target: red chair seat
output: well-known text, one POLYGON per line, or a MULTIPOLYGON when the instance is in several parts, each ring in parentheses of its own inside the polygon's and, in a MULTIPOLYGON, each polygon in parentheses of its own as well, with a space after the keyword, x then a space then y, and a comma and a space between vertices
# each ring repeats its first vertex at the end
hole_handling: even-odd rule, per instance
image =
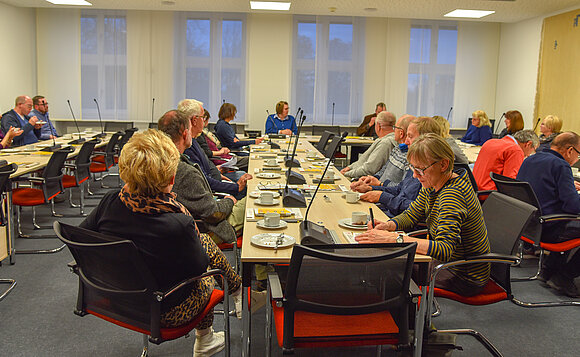
MULTIPOLYGON (((98 156, 94 156, 92 159, 93 162, 104 163, 105 163, 105 156, 103 155, 96 155, 98 156)), ((118 164, 118 157, 116 156, 115 155, 114 160, 115 164, 118 164)))
POLYGON ((91 162, 90 168, 90 172, 93 173, 101 172, 105 172, 112 166, 106 167, 106 165, 105 164, 96 162, 91 162))
POLYGON ((478 294, 474 296, 466 297, 453 292, 435 287, 434 292, 435 297, 441 297, 446 298, 460 302, 465 304, 474 305, 486 305, 505 300, 508 298, 506 291, 500 286, 492 280, 490 279, 487 284, 482 291, 478 294))
MULTIPOLYGON (((388 311, 378 313, 358 315, 334 315, 320 314, 302 311, 297 311, 295 315, 294 328, 294 346, 298 348, 303 347, 309 348, 316 347, 357 346, 385 344, 397 344, 399 329, 388 311)), ((274 320, 277 333, 278 345, 283 346, 284 307, 278 307, 273 303, 274 320)))
MULTIPOLYGON (((233 247, 233 243, 222 243, 218 244, 218 249, 223 250, 232 249, 233 247)), ((242 245, 242 241, 243 237, 241 236, 237 238, 237 243, 236 241, 237 248, 241 249, 242 245)))
POLYGON ((12 195, 12 201, 14 205, 25 206, 35 206, 40 205, 45 203, 44 195, 42 189, 26 188, 14 188, 12 195))
MULTIPOLYGON (((189 333, 217 304, 223 300, 224 296, 224 292, 218 289, 214 289, 207 305, 201 314, 198 315, 195 319, 184 325, 178 327, 166 328, 161 328, 161 336, 162 342, 179 338, 189 333)), ((86 312, 117 325, 143 334, 150 335, 150 331, 137 327, 115 319, 98 313, 87 309, 86 312)))
MULTIPOLYGON (((543 249, 554 252, 565 252, 573 249, 580 246, 580 238, 572 239, 567 241, 556 243, 540 242, 540 247, 543 249)), ((534 244, 534 241, 526 237, 522 236, 520 239, 527 243, 534 244)))

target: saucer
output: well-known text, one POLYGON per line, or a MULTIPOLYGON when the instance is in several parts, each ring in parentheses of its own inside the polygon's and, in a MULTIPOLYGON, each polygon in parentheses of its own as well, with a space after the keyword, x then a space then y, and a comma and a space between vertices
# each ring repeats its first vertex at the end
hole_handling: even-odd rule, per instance
POLYGON ((277 179, 281 177, 281 175, 277 173, 260 173, 256 175, 258 178, 269 179, 277 179))
POLYGON ((351 217, 347 217, 347 218, 340 219, 338 222, 339 226, 343 227, 344 228, 360 230, 367 230, 367 226, 366 222, 364 225, 356 225, 352 224, 352 220, 351 217))
POLYGON ((286 228, 288 225, 288 223, 283 220, 280 220, 280 222, 278 226, 269 226, 265 225, 264 219, 257 221, 257 225, 259 228, 268 229, 277 229, 286 228))
POLYGON ((251 237, 251 244, 264 248, 270 248, 272 249, 289 247, 295 244, 296 240, 295 238, 286 234, 274 233, 263 233, 251 237), (280 238, 280 243, 278 241, 280 238), (278 242, 278 245, 276 243, 278 242))
MULTIPOLYGON (((260 192, 262 191, 257 191, 257 190, 249 193, 249 195, 251 198, 255 198, 255 199, 259 198, 260 192)), ((273 198, 275 199, 281 196, 280 195, 278 192, 277 192, 273 192, 273 198)))
POLYGON ((280 200, 276 199, 272 200, 274 201, 270 203, 263 203, 260 198, 258 198, 253 202, 259 205, 270 206, 271 206, 279 204, 280 200))

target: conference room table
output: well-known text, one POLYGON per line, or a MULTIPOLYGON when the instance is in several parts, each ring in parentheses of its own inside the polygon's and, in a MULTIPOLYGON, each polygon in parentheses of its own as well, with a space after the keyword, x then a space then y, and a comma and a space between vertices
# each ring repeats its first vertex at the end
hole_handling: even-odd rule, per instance
POLYGON ((458 145, 462 150, 467 157, 469 161, 469 163, 475 163, 476 160, 479 153, 481 149, 481 146, 479 146, 471 144, 464 143, 459 140, 456 139, 456 142, 458 145))
MULTIPOLYGON (((251 243, 253 237, 259 234, 271 232, 278 233, 283 233, 292 237, 296 240, 296 244, 300 244, 299 222, 303 219, 307 208, 285 208, 290 211, 297 211, 298 217, 291 216, 286 228, 272 230, 257 227, 257 209, 266 209, 270 208, 283 209, 281 190, 284 186, 286 168, 283 162, 279 163, 280 170, 263 170, 267 161, 277 157, 280 162, 282 157, 278 155, 280 150, 270 150, 267 144, 257 145, 251 146, 248 172, 253 175, 253 179, 248 181, 248 193, 241 254, 244 301, 247 297, 247 288, 251 286, 252 276, 255 264, 282 264, 290 262, 292 247, 274 249, 270 248, 262 248, 251 243), (257 190, 266 190, 280 193, 277 204, 270 206, 259 205, 250 194, 257 190), (273 178, 261 178, 257 176, 262 173, 277 173, 281 177, 273 178)), ((360 201, 353 203, 346 203, 343 193, 349 190, 350 181, 343 176, 335 167, 331 166, 328 170, 333 170, 336 178, 334 184, 322 184, 313 202, 307 217, 309 221, 322 224, 329 230, 334 231, 338 243, 347 244, 356 244, 350 234, 366 230, 353 230, 339 226, 339 220, 351 217, 352 212, 367 212, 372 207, 375 218, 384 221, 389 219, 381 210, 371 203, 360 201)), ((301 137, 298 144, 296 156, 302 167, 292 169, 303 175, 306 181, 307 193, 314 192, 316 175, 321 175, 325 167, 315 166, 317 162, 306 156, 316 151, 318 157, 322 159, 323 155, 318 152, 307 139, 301 137)), ((242 330, 243 344, 242 353, 244 357, 250 355, 251 331, 251 315, 248 310, 248 304, 244 303, 242 330)), ((429 282, 429 267, 430 257, 417 254, 414 262, 419 265, 420 275, 417 285, 426 286, 429 282)), ((417 316, 422 320, 417 322, 421 327, 424 322, 424 311, 420 311, 417 316)), ((273 140, 283 148, 286 140, 273 140)), ((302 184, 296 188, 304 188, 302 184)), ((307 204, 311 199, 307 198, 307 204)))
MULTIPOLYGON (((32 173, 43 169, 47 164, 53 152, 42 151, 40 150, 53 145, 53 140, 46 140, 29 145, 17 147, 11 147, 0 150, 0 160, 4 160, 9 164, 14 163, 18 165, 18 170, 9 177, 12 178, 32 173)), ((11 191, 7 190, 5 197, 5 205, 3 208, 6 213, 6 225, 0 227, 0 261, 10 256, 10 262, 14 264, 14 245, 15 229, 12 217, 11 191)), ((69 159, 78 155, 82 144, 74 145, 67 145, 73 138, 66 136, 55 139, 56 144, 60 144, 62 147, 71 146, 75 149, 68 156, 69 159)), ((95 147, 102 147, 106 145, 112 134, 108 132, 106 137, 102 138, 100 143, 95 147)), ((97 133, 95 132, 81 132, 80 135, 88 141, 97 133)), ((74 139, 79 139, 78 132, 74 139)))

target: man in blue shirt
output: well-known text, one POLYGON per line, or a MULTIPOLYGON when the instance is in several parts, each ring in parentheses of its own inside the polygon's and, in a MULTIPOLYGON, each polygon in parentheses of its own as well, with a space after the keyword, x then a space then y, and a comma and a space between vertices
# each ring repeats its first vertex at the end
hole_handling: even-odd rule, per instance
POLYGON ((13 139, 13 146, 19 146, 26 145, 38 142, 40 135, 40 130, 43 124, 39 124, 39 119, 34 116, 31 117, 28 115, 31 111, 33 107, 33 102, 31 98, 25 95, 17 97, 15 101, 15 108, 3 114, 1 122, 1 131, 5 134, 9 131, 11 127, 22 129, 23 131, 22 135, 18 136, 13 139))
POLYGON ((276 106, 276 113, 268 116, 266 121, 266 125, 265 134, 282 134, 286 135, 297 134, 297 130, 296 119, 292 115, 288 115, 289 109, 289 104, 285 101, 279 101, 276 106))
MULTIPOLYGON (((566 213, 576 215, 580 214, 580 197, 577 192, 580 188, 580 184, 574 180, 571 168, 579 159, 580 149, 580 138, 575 132, 564 132, 556 137, 552 142, 550 148, 524 159, 517 176, 517 180, 529 182, 537 196, 542 210, 543 215, 566 213)), ((575 297, 580 296, 578 289, 574 283, 574 278, 580 276, 580 251, 577 251, 567 263, 569 252, 562 253, 552 252, 545 260, 538 280, 545 282, 551 287, 569 296, 575 297)), ((546 242, 562 242, 580 237, 580 221, 570 221, 560 223, 544 224, 542 228, 542 234, 541 241, 546 242)))
POLYGON ((38 95, 32 98, 34 108, 31 112, 31 116, 36 116, 40 121, 45 123, 41 128, 40 140, 46 140, 58 137, 56 130, 49 118, 48 109, 48 103, 46 99, 42 95, 38 95))

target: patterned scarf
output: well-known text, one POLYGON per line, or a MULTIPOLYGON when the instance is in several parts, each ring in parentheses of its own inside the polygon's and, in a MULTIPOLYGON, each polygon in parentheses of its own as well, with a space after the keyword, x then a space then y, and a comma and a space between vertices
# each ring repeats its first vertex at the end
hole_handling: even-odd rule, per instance
POLYGON ((131 193, 127 189, 126 184, 119 193, 119 198, 132 212, 148 214, 157 214, 171 212, 184 214, 191 217, 190 212, 180 203, 176 199, 176 194, 172 192, 168 193, 160 193, 153 197, 131 193))

